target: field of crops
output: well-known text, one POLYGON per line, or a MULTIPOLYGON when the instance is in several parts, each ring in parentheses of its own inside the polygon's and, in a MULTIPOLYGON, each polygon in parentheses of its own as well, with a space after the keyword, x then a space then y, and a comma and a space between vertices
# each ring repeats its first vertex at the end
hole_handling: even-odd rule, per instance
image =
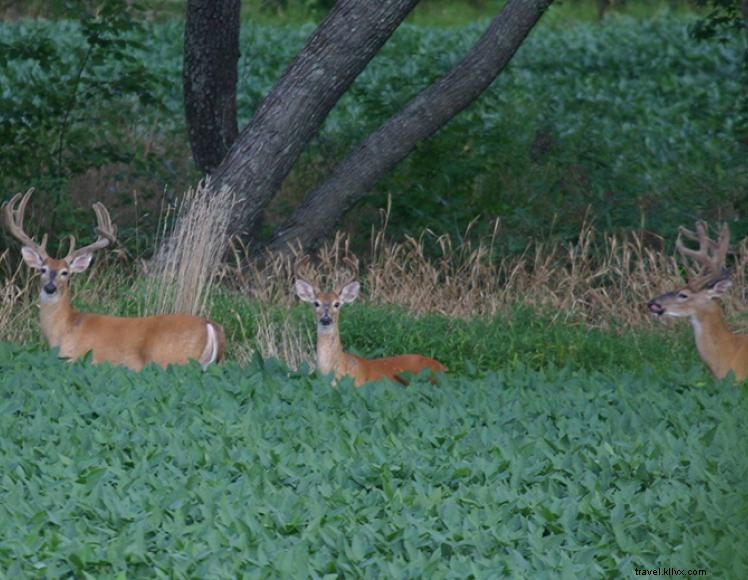
MULTIPOLYGON (((196 365, 134 372, 88 361, 62 362, 42 342, 36 317, 36 286, 10 253, 1 253, 2 299, 0 341, 0 578, 49 577, 303 578, 592 578, 635 577, 637 569, 705 570, 709 577, 748 578, 748 400, 746 387, 713 380, 695 352, 691 328, 683 321, 650 326, 642 302, 677 279, 679 266, 630 230, 651 229, 668 239, 694 217, 728 219, 736 241, 748 235, 748 157, 736 131, 743 39, 699 43, 687 34, 693 19, 666 13, 649 19, 612 18, 563 26, 550 14, 487 93, 402 163, 346 222, 354 251, 370 246, 370 260, 329 258, 323 274, 331 281, 353 262, 370 300, 347 307, 339 328, 348 350, 369 357, 412 351, 435 357, 451 369, 438 386, 419 381, 407 388, 379 382, 358 390, 260 355, 263 339, 274 347, 290 334, 300 360, 310 360, 314 324, 308 307, 289 300, 292 284, 279 269, 265 280, 238 272, 211 293, 208 314, 227 329, 227 363, 203 371, 196 365), (466 225, 476 216, 502 219, 486 253, 462 244, 466 225), (387 234, 398 240, 428 228, 436 234, 386 247, 369 229, 392 194, 387 234), (453 289, 414 314, 407 307, 428 289, 425 279, 453 289), (432 269, 428 244, 443 233, 456 241, 432 269), (588 217, 596 220, 597 232, 625 231, 593 252, 588 217), (493 310, 470 306, 493 300, 493 310)), ((38 186, 33 232, 49 229, 54 237, 91 230, 90 201, 104 199, 121 227, 118 254, 76 283, 74 302, 83 310, 140 315, 145 297, 136 258, 148 258, 161 196, 169 199, 198 180, 189 161, 181 95, 182 24, 149 21, 119 56, 106 43, 88 52, 78 23, 39 20, 0 24, 0 189, 6 193, 38 186)), ((486 24, 452 27, 403 25, 340 101, 267 214, 269 228, 359 140, 459 60, 486 24)), ((244 24, 237 101, 243 126, 311 31, 311 25, 244 24)), ((727 310, 733 328, 735 305, 746 301, 741 270, 727 310)), ((744 244, 733 265, 745 264, 744 244)), ((472 230, 485 235, 486 218, 472 230)))
POLYGON ((379 383, 357 391, 347 383, 334 390, 325 379, 291 372, 274 360, 255 359, 243 368, 232 362, 203 372, 196 366, 133 373, 120 368, 60 362, 51 351, 0 343, 0 568, 9 577, 35 576, 234 577, 238 574, 267 577, 497 577, 634 577, 634 568, 706 569, 711 577, 744 577, 748 570, 748 495, 748 403, 744 391, 706 378, 702 365, 692 357, 686 367, 646 360, 634 371, 549 367, 537 370, 507 359, 496 372, 453 374, 437 387, 418 382, 407 389, 379 383))
MULTIPOLYGON (((605 23, 541 24, 521 48, 507 70, 477 102, 417 150, 375 189, 366 207, 383 208, 388 192, 394 196, 390 227, 396 232, 415 232, 427 226, 440 233, 461 233, 474 216, 502 217, 509 247, 519 249, 540 230, 575 237, 588 207, 601 228, 638 227, 644 217, 647 226, 666 235, 693 216, 736 218, 732 229, 739 235, 748 234, 744 193, 748 184, 748 158, 735 133, 738 97, 742 94, 740 63, 744 41, 738 36, 726 43, 697 42, 687 34, 692 19, 662 16, 648 19, 613 18, 605 23)), ((149 24, 139 37, 144 47, 133 54, 159 82, 122 77, 121 66, 103 59, 84 74, 79 104, 68 114, 66 93, 84 53, 80 33, 74 23, 30 21, 0 25, 0 43, 20 43, 0 75, 0 82, 10 88, 0 97, 4 141, 14 146, 0 163, 2 186, 10 191, 43 184, 44 171, 62 161, 71 176, 85 166, 129 161, 127 171, 120 164, 106 185, 109 192, 122 192, 122 203, 131 204, 134 179, 142 196, 180 190, 196 180, 189 168, 181 91, 182 25, 178 22, 149 24), (67 155, 55 155, 62 119, 69 123, 67 155), (39 65, 39 51, 47 65, 39 65)), ((340 101, 286 184, 283 198, 270 214, 270 225, 359 140, 460 59, 483 30, 485 22, 453 28, 402 26, 340 101)), ((313 27, 244 24, 242 29, 238 98, 239 122, 243 126, 313 27)), ((359 236, 379 214, 363 210, 346 225, 359 236)), ((127 242, 128 227, 121 228, 127 242)))

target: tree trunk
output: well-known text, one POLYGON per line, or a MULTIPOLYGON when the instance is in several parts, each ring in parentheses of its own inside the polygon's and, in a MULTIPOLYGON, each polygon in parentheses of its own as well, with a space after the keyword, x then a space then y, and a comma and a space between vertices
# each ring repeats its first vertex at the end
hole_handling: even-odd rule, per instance
POLYGON ((329 234, 344 214, 349 209, 398 163, 410 153, 419 142, 429 137, 477 98, 500 73, 553 0, 509 0, 501 12, 463 60, 446 75, 416 96, 403 109, 368 137, 343 161, 333 171, 329 178, 306 196, 304 201, 290 218, 275 234, 267 245, 268 249, 278 251, 286 249, 288 244, 300 242, 303 247, 312 247, 329 234))
POLYGON ((231 232, 235 234, 243 228, 251 234, 255 234, 261 214, 310 140, 318 130, 331 109, 419 0, 339 0, 261 104, 248 125, 242 132, 212 176, 212 188, 231 187, 244 202, 234 215, 231 232))
POLYGON ((219 165, 237 136, 236 91, 238 72, 240 17, 240 0, 187 0, 183 74, 184 99, 186 119, 190 144, 196 165, 204 173, 210 173, 219 165))

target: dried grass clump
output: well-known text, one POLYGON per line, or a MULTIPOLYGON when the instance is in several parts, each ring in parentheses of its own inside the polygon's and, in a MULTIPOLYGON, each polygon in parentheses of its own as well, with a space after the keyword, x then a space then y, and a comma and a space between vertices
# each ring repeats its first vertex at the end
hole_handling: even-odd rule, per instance
POLYGON ((30 340, 32 335, 32 328, 30 322, 37 310, 29 299, 31 293, 32 277, 22 261, 12 266, 10 252, 7 248, 0 255, 0 269, 3 273, 0 283, 0 341, 17 342, 26 342, 30 340))
POLYGON ((298 370, 302 364, 306 364, 308 368, 314 369, 316 365, 315 346, 316 338, 313 334, 313 327, 304 328, 287 318, 276 322, 264 309, 259 315, 255 340, 258 349, 263 358, 273 357, 283 361, 291 369, 298 370))
POLYGON ((211 289, 222 269, 221 262, 228 240, 228 225, 236 203, 233 192, 225 187, 216 192, 206 180, 184 194, 175 210, 176 216, 173 229, 164 235, 158 251, 148 267, 146 310, 147 314, 158 314, 183 312, 199 315, 205 313, 211 289))
MULTIPOLYGON (((294 301, 292 281, 298 275, 324 288, 337 287, 356 276, 364 283, 370 303, 402 306, 414 314, 436 313, 464 318, 499 315, 518 305, 529 307, 562 320, 604 328, 628 328, 651 324, 652 318, 644 306, 650 298, 684 283, 685 269, 674 255, 667 255, 649 245, 641 232, 601 235, 589 224, 584 226, 575 242, 561 245, 540 241, 532 241, 521 255, 501 256, 498 250, 500 223, 496 221, 490 236, 472 243, 467 233, 458 244, 448 236, 425 231, 418 238, 408 237, 402 243, 387 240, 385 228, 372 234, 370 254, 363 261, 351 253, 348 237, 340 234, 313 256, 295 248, 289 253, 267 256, 260 267, 254 266, 237 273, 245 293, 262 302, 291 305, 294 301), (437 257, 428 256, 427 245, 438 248, 437 257)), ((743 240, 734 251, 734 287, 726 301, 729 309, 744 302, 746 292, 745 267, 748 262, 748 240, 743 240)))

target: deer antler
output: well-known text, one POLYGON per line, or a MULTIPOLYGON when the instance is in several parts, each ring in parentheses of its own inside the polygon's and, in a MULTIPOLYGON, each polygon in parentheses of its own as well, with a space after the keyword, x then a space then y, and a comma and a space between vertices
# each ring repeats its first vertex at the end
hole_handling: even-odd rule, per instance
POLYGON ((689 288, 694 291, 698 291, 705 287, 708 283, 721 275, 725 269, 726 257, 729 245, 730 233, 728 224, 724 222, 721 228, 718 243, 708 237, 708 225, 704 222, 700 221, 696 223, 696 233, 683 227, 679 227, 679 234, 676 244, 676 248, 683 257, 692 259, 702 266, 698 276, 688 282, 689 288), (699 242, 699 250, 693 250, 684 246, 682 236, 690 240, 699 242))
POLYGON ((43 236, 41 244, 37 244, 33 239, 27 235, 23 229, 23 224, 25 209, 30 197, 34 190, 34 187, 28 189, 25 194, 18 193, 12 197, 10 201, 3 205, 6 225, 11 234, 25 245, 33 249, 43 258, 47 258, 46 248, 47 236, 43 236))
POLYGON ((97 202, 92 205, 97 217, 98 226, 94 229, 98 235, 98 239, 93 243, 75 250, 75 238, 70 235, 70 248, 65 260, 69 262, 79 255, 105 248, 116 240, 116 227, 112 224, 110 216, 105 206, 101 202, 97 202))

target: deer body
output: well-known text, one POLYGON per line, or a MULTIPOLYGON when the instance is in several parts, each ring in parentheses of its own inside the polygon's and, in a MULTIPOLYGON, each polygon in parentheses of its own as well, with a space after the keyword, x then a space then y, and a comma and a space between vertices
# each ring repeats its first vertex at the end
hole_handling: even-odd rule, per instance
POLYGON ((360 387, 369 382, 385 379, 407 385, 408 380, 404 373, 416 374, 427 369, 431 372, 432 383, 435 373, 446 372, 447 368, 436 360, 416 354, 408 354, 376 359, 367 359, 345 352, 341 343, 337 321, 339 310, 342 304, 352 302, 358 295, 359 286, 356 281, 347 285, 338 293, 321 293, 302 280, 296 280, 297 295, 303 300, 310 303, 314 306, 318 321, 317 330, 317 369, 323 374, 333 373, 336 379, 348 376, 352 378, 356 387, 360 387))
POLYGON ((695 340, 699 354, 715 376, 723 379, 731 369, 739 381, 748 378, 748 336, 734 333, 730 331, 726 324, 719 304, 713 302, 709 308, 703 310, 691 317, 691 322, 694 329, 695 340))
POLYGON ((676 247, 683 256, 692 258, 703 265, 701 274, 676 291, 667 293, 650 300, 648 307, 653 314, 689 318, 693 328, 697 349, 703 361, 717 378, 724 378, 731 370, 739 381, 748 378, 748 335, 732 333, 726 324, 718 299, 731 287, 731 271, 725 268, 725 262, 729 241, 729 229, 724 225, 718 243, 708 238, 705 224, 697 223, 696 233, 681 228, 681 234, 690 239, 699 241, 701 248, 697 251, 686 248, 679 237, 676 247))
POLYGON ((336 327, 334 335, 318 335, 317 342, 317 368, 323 374, 333 373, 337 379, 346 376, 351 377, 354 381, 355 386, 360 387, 366 383, 384 379, 403 384, 408 384, 407 380, 403 375, 407 373, 417 374, 424 369, 430 369, 433 373, 446 372, 447 368, 434 360, 420 355, 410 354, 374 359, 366 359, 344 351, 336 327))
POLYGON ((91 262, 94 250, 105 247, 114 238, 115 230, 103 205, 94 205, 99 221, 99 241, 74 252, 74 240, 71 240, 71 250, 66 258, 58 260, 47 256, 44 242, 37 244, 23 232, 22 225, 24 209, 32 190, 28 190, 16 209, 20 194, 16 195, 5 208, 6 222, 11 232, 24 243, 22 255, 27 265, 41 273, 40 320, 43 335, 49 346, 59 348, 60 357, 75 359, 91 351, 94 364, 105 361, 139 370, 147 363, 155 363, 164 366, 171 364, 183 364, 194 358, 205 368, 210 364, 222 360, 225 342, 224 333, 220 325, 195 316, 183 314, 128 318, 78 312, 72 307, 69 297, 69 279, 72 274, 84 271, 91 262))
POLYGON ((128 318, 77 312, 66 299, 55 305, 42 303, 40 308, 41 330, 49 346, 59 348, 61 358, 75 359, 92 351, 93 363, 108 362, 125 366, 135 370, 141 370, 145 364, 152 362, 165 367, 169 364, 183 364, 194 358, 205 368, 210 364, 222 360, 224 348, 224 334, 220 326, 197 317, 188 315, 170 315, 128 318))

